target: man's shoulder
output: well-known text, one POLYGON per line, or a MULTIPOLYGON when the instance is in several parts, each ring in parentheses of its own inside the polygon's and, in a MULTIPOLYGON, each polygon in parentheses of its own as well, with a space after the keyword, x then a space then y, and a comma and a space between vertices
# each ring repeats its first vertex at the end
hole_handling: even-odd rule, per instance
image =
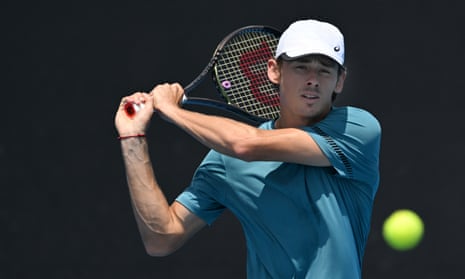
POLYGON ((331 113, 333 117, 341 118, 345 118, 346 121, 354 123, 363 123, 369 125, 373 125, 380 128, 380 124, 377 118, 374 114, 367 110, 359 107, 349 106, 343 106, 341 107, 333 107, 331 113))
POLYGON ((333 107, 332 110, 333 113, 337 113, 341 114, 342 113, 360 115, 369 115, 373 117, 375 116, 372 113, 366 109, 360 107, 350 106, 342 106, 338 107, 333 107))

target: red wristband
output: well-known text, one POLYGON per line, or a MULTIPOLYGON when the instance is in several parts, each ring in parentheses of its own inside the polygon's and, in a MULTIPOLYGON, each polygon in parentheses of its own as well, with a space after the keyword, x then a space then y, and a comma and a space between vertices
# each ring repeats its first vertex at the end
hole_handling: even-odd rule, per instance
POLYGON ((136 134, 136 135, 120 136, 117 137, 119 138, 117 139, 122 140, 130 138, 141 137, 145 137, 145 134, 136 134))

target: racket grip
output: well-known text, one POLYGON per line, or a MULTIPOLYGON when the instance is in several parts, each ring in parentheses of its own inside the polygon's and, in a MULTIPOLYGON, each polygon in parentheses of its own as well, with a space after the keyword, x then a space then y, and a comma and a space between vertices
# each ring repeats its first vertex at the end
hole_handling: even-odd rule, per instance
POLYGON ((140 103, 142 104, 131 103, 127 103, 124 105, 124 109, 126 113, 129 117, 134 117, 134 116, 138 111, 144 107, 144 104, 140 103))

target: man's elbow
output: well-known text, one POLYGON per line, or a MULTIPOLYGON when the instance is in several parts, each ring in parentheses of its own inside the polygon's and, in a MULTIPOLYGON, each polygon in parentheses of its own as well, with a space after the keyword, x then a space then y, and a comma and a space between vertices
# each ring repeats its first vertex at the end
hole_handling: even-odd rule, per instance
POLYGON ((144 240, 144 247, 146 252, 149 256, 156 257, 164 257, 169 255, 173 253, 177 250, 178 250, 181 245, 177 242, 169 241, 171 240, 166 239, 164 240, 160 239, 155 241, 153 240, 144 240))
POLYGON ((148 243, 144 242, 145 251, 149 256, 154 257, 165 257, 170 255, 176 251, 179 247, 174 247, 173 245, 169 245, 158 243, 148 243))
POLYGON ((164 257, 169 255, 173 253, 175 251, 160 249, 151 247, 147 247, 146 245, 145 249, 146 253, 150 256, 153 257, 164 257))
POLYGON ((234 144, 232 149, 233 151, 233 157, 240 159, 244 161, 249 162, 259 160, 259 158, 257 155, 257 150, 247 142, 243 141, 244 142, 238 142, 234 144))

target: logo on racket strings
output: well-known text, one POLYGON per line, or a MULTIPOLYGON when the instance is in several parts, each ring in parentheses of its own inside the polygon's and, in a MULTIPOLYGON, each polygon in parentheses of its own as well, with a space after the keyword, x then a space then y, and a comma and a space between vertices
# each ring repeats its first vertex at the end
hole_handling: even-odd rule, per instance
POLYGON ((263 93, 260 88, 270 82, 268 79, 266 70, 253 71, 253 67, 265 64, 273 55, 267 42, 263 41, 258 49, 243 53, 240 58, 240 66, 241 70, 246 77, 250 80, 250 90, 256 100, 268 106, 279 106, 279 99, 278 95, 271 95, 267 93, 263 93))

